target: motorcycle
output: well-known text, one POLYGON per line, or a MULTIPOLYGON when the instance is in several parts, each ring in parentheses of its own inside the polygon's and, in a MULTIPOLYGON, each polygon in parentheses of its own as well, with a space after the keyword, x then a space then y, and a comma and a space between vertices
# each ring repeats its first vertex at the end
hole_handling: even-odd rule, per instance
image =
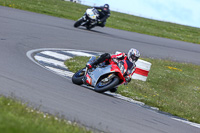
MULTIPOLYGON (((95 67, 91 69, 86 68, 88 67, 82 69, 75 73, 72 77, 72 82, 75 84, 80 85, 84 84, 88 86, 94 87, 94 91, 101 93, 105 92, 106 91, 111 91, 112 93, 112 89, 116 88, 120 85, 126 83, 126 78, 125 80, 124 75, 126 75, 127 65, 126 61, 123 60, 118 63, 115 62, 117 61, 111 60, 112 61, 108 64, 104 63, 106 62, 101 63, 95 67)), ((92 56, 88 62, 89 64, 95 61, 96 59, 96 57, 92 56)))
POLYGON ((79 20, 74 23, 74 27, 76 28, 80 26, 85 26, 89 31, 92 27, 93 28, 96 26, 97 20, 99 17, 99 13, 97 9, 93 8, 88 8, 90 9, 87 9, 84 15, 79 20))

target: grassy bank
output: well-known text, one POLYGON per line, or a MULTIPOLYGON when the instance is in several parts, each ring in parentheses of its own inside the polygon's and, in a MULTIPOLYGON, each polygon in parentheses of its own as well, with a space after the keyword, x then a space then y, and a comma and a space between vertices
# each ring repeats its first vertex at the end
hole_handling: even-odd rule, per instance
MULTIPOLYGON (((152 66, 146 82, 141 81, 137 80, 133 80, 126 86, 123 85, 118 88, 118 93, 124 96, 130 97, 130 98, 141 101, 148 105, 152 106, 157 107, 161 110, 178 116, 189 120, 195 122, 200 123, 200 81, 200 66, 189 64, 179 63, 165 60, 145 59, 144 60, 151 62, 152 66)), ((89 58, 87 57, 75 57, 71 59, 66 61, 65 64, 73 73, 79 70, 84 67, 89 58)))
POLYGON ((75 124, 70 122, 50 115, 31 108, 29 108, 25 105, 22 105, 21 103, 11 99, 0 96, 0 132, 3 133, 87 133, 91 132, 79 127, 75 124))
MULTIPOLYGON (((108 27, 119 29, 146 34, 167 38, 184 41, 200 44, 200 28, 196 28, 187 26, 180 25, 166 22, 158 21, 153 20, 125 14, 116 12, 111 12, 111 17, 108 19, 107 24, 108 27)), ((0 5, 7 6, 13 8, 15 8, 34 12, 46 14, 69 19, 76 20, 82 16, 85 11, 88 7, 86 6, 70 2, 66 2, 61 0, 0 0, 0 5)))

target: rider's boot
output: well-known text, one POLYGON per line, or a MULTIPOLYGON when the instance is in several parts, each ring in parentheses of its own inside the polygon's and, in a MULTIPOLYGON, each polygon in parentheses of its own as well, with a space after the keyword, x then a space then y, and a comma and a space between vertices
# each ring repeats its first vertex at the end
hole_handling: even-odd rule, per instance
POLYGON ((100 63, 101 63, 107 59, 110 59, 111 58, 110 54, 106 53, 105 53, 101 55, 98 59, 91 63, 86 65, 86 67, 88 67, 90 69, 99 64, 100 63))
POLYGON ((97 26, 99 26, 103 28, 104 26, 105 28, 106 21, 99 23, 97 23, 97 26))
POLYGON ((98 58, 98 59, 91 63, 86 65, 86 67, 90 69, 93 68, 100 63, 102 63, 100 61, 102 60, 98 58))

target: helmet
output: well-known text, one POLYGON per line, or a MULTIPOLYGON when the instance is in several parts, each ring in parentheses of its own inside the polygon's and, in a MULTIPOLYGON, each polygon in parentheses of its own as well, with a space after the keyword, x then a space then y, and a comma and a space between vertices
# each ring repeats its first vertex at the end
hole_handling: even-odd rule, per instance
POLYGON ((105 9, 108 10, 109 9, 109 5, 107 4, 104 5, 104 11, 105 9))
POLYGON ((140 52, 136 49, 132 48, 128 51, 128 55, 127 56, 129 61, 133 63, 135 63, 138 59, 140 56, 140 52))

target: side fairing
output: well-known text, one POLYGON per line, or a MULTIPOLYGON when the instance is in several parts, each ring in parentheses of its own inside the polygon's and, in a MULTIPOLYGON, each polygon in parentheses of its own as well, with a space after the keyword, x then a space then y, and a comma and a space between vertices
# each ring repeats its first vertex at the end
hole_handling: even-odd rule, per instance
POLYGON ((111 69, 111 65, 107 65, 109 66, 97 68, 93 71, 89 73, 89 75, 92 79, 92 84, 90 85, 95 86, 98 80, 101 76, 112 72, 111 69))

